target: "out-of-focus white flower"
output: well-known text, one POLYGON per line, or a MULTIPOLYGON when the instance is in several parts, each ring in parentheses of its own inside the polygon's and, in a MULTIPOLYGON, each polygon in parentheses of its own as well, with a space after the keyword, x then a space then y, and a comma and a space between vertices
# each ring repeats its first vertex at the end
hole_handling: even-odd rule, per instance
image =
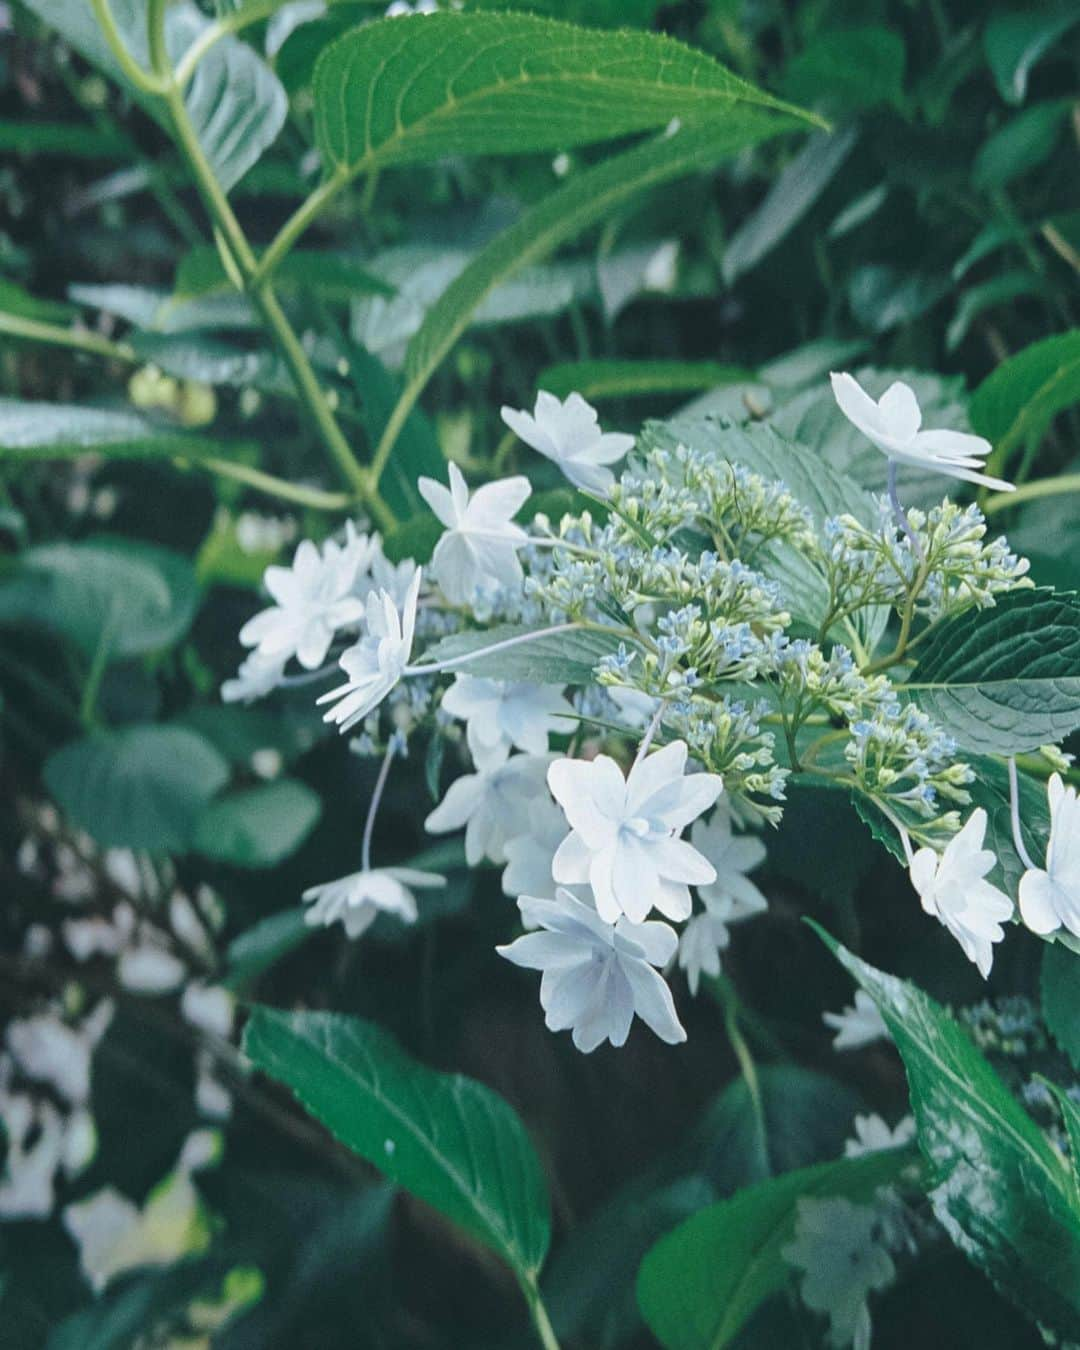
POLYGON ((186 1144, 176 1167, 154 1190, 141 1210, 131 1200, 109 1185, 81 1202, 64 1207, 63 1222, 79 1250, 81 1268, 93 1288, 98 1292, 122 1272, 144 1266, 166 1266, 207 1249, 211 1239, 210 1222, 190 1175, 216 1159, 202 1143, 207 1131, 197 1131, 186 1144))
POLYGON ((276 657, 266 657, 255 649, 241 662, 236 676, 224 681, 221 686, 221 699, 227 703, 240 702, 248 704, 269 695, 281 682, 288 656, 276 657))
POLYGON ((608 924, 591 908, 560 887, 553 901, 522 896, 518 903, 524 924, 534 930, 496 951, 518 966, 542 971, 540 1000, 549 1030, 571 1030, 574 1046, 587 1054, 607 1040, 615 1047, 625 1044, 635 1012, 665 1043, 674 1044, 686 1040, 669 988, 655 967, 663 967, 675 953, 678 939, 673 929, 658 920, 635 924, 622 917, 616 925, 608 924))
POLYGON ((134 852, 130 849, 122 848, 108 848, 101 856, 102 869, 110 882, 130 897, 137 898, 143 894, 145 887, 145 880, 134 852))
POLYGON ((636 923, 643 921, 654 907, 673 920, 687 919, 691 911, 689 884, 706 885, 716 880, 716 869, 688 842, 677 837, 681 830, 715 802, 722 789, 721 776, 705 773, 684 775, 688 752, 685 742, 677 741, 635 763, 626 779, 614 760, 601 754, 592 761, 560 759, 551 765, 548 778, 551 791, 564 810, 572 831, 557 851, 553 865, 554 880, 562 884, 591 884, 600 916, 613 923, 623 914, 636 923))
POLYGON ((788 1263, 802 1272, 799 1291, 806 1307, 829 1316, 829 1344, 839 1350, 850 1345, 856 1350, 870 1350, 871 1323, 867 1300, 871 1292, 885 1289, 895 1279, 895 1266, 887 1249, 881 1244, 878 1217, 874 1207, 858 1205, 842 1197, 814 1198, 802 1196, 798 1201, 794 1237, 781 1251, 788 1263))
POLYGON ((342 733, 365 718, 386 696, 401 679, 410 656, 414 637, 421 573, 418 568, 414 575, 400 614, 391 596, 386 591, 370 592, 367 601, 364 633, 358 642, 344 652, 339 663, 348 677, 347 683, 321 696, 318 703, 338 700, 323 717, 325 721, 337 723, 342 733))
POLYGON ((864 990, 856 990, 853 1006, 846 1007, 840 1013, 824 1012, 823 1022, 836 1032, 833 1042, 833 1049, 839 1051, 857 1049, 881 1039, 891 1039, 887 1026, 872 998, 864 990))
POLYGON ((201 1114, 213 1120, 225 1120, 232 1114, 232 1095, 216 1076, 214 1058, 203 1050, 196 1056, 196 1075, 195 1104, 201 1114))
POLYGON ((65 1140, 64 1122, 55 1107, 48 1101, 34 1102, 28 1095, 0 1093, 0 1115, 7 1141, 6 1159, 0 1179, 0 1218, 47 1218, 54 1204, 54 1180, 63 1160, 65 1140))
POLYGON ((601 432, 596 412, 578 392, 571 393, 564 402, 549 392, 540 389, 537 394, 533 414, 503 406, 501 410, 502 421, 525 443, 555 463, 570 482, 581 489, 605 496, 614 484, 614 474, 606 466, 622 458, 634 446, 634 437, 625 434, 601 432))
POLYGON ((734 835, 731 814, 722 803, 709 821, 697 820, 691 832, 691 843, 715 869, 716 876, 713 882, 699 887, 699 893, 708 910, 716 917, 730 923, 764 912, 767 908, 767 900, 754 882, 746 875, 764 861, 766 850, 764 843, 755 835, 734 835))
POLYGON ((130 940, 136 924, 135 910, 126 902, 121 902, 114 907, 111 918, 93 917, 82 919, 67 919, 62 923, 61 932, 65 944, 76 961, 85 962, 95 955, 114 957, 121 952, 130 940))
POLYGON ((264 585, 276 604, 251 618, 240 631, 241 644, 256 648, 261 658, 285 660, 294 655, 305 669, 315 669, 324 661, 337 628, 357 623, 365 613, 362 601, 350 593, 356 575, 365 565, 370 542, 349 527, 344 546, 329 539, 320 550, 311 540, 303 540, 297 548, 291 568, 272 565, 265 570, 264 585))
POLYGON ((696 996, 702 974, 712 977, 719 976, 721 968, 720 954, 730 944, 730 935, 726 922, 707 910, 689 919, 680 935, 678 953, 678 965, 686 971, 688 988, 691 994, 696 996))
POLYGON ((181 997, 180 1006, 182 1015, 189 1024, 212 1035, 224 1038, 228 1037, 232 1029, 235 1012, 235 996, 230 990, 218 985, 208 985, 198 981, 191 981, 185 988, 181 997))
POLYGON ((546 778, 549 756, 517 755, 499 765, 478 769, 477 773, 462 776, 452 783, 443 799, 425 821, 425 828, 432 833, 443 833, 465 827, 465 849, 468 865, 475 866, 485 857, 496 863, 505 861, 505 847, 509 841, 529 830, 531 815, 540 803, 547 801, 546 778))
POLYGON ((431 564, 432 574, 451 604, 470 605, 476 596, 497 588, 516 589, 524 577, 516 551, 528 541, 525 531, 511 521, 532 491, 527 478, 517 476, 486 484, 470 495, 465 479, 455 464, 449 464, 449 488, 428 477, 419 477, 417 488, 445 529, 434 551, 431 564))
POLYGON ((1047 789, 1051 824, 1044 869, 1031 868, 1024 873, 1019 886, 1019 908, 1024 924, 1035 933, 1046 935, 1063 926, 1072 934, 1080 937, 1080 801, 1075 788, 1065 786, 1059 774, 1054 773, 1049 780, 1047 789))
POLYGON ((476 766, 485 767, 505 760, 513 747, 535 755, 547 753, 549 734, 568 731, 573 724, 566 718, 573 716, 573 709, 563 696, 559 687, 520 682, 499 681, 459 674, 453 686, 444 694, 441 706, 453 716, 466 721, 466 738, 476 766))
POLYGON ((925 911, 946 926, 984 977, 988 977, 993 961, 993 944, 1002 940, 1005 935, 1000 925, 1011 917, 1014 907, 1007 896, 984 879, 997 863, 995 853, 982 847, 987 819, 985 810, 978 808, 972 812, 962 829, 949 841, 940 857, 931 848, 925 847, 916 852, 909 867, 909 874, 925 911))
POLYGON ((446 886, 446 878, 440 875, 403 867, 390 867, 357 872, 333 881, 315 886, 303 892, 303 901, 312 905, 305 915, 307 925, 330 925, 340 919, 349 938, 358 938, 368 929, 380 912, 390 913, 407 925, 414 923, 417 917, 417 904, 411 889, 438 888, 446 886))
POLYGON ((992 448, 988 441, 979 436, 950 430, 921 431, 921 412, 916 393, 905 382, 894 382, 876 403, 849 373, 833 373, 830 377, 835 398, 842 412, 869 440, 891 460, 999 490, 1012 491, 1014 486, 980 472, 992 448))
POLYGON ((892 1129, 878 1114, 855 1115, 854 1122, 854 1136, 845 1142, 844 1153, 846 1157, 856 1157, 875 1152, 904 1146, 914 1138, 916 1130, 914 1116, 904 1115, 892 1129))
POLYGON ((523 895, 548 899, 554 896, 556 886, 552 874, 552 863, 559 846, 566 837, 568 831, 564 814, 558 806, 545 797, 533 805, 530 811, 526 832, 509 840, 504 848, 507 865, 502 876, 502 887, 504 894, 516 898, 523 895))
POLYGON ((55 1012, 43 1013, 10 1022, 6 1035, 7 1045, 22 1071, 37 1082, 48 1083, 68 1102, 78 1104, 88 1100, 90 1093, 90 1074, 93 1052, 108 1028, 114 1009, 111 1000, 103 999, 79 1026, 68 1026, 55 1012))
POLYGON ((652 718, 658 705, 658 699, 639 690, 622 686, 606 687, 606 692, 619 710, 621 724, 632 730, 643 730, 652 718))
POLYGON ((155 995, 171 992, 180 986, 187 976, 187 968, 184 962, 163 946, 153 931, 144 931, 136 942, 121 953, 116 968, 117 979, 122 987, 136 994, 155 995))
POLYGON ((372 554, 369 565, 370 584, 372 589, 386 591, 399 609, 404 605, 418 567, 414 559, 406 558, 396 564, 390 562, 385 555, 380 537, 376 534, 373 538, 372 554))

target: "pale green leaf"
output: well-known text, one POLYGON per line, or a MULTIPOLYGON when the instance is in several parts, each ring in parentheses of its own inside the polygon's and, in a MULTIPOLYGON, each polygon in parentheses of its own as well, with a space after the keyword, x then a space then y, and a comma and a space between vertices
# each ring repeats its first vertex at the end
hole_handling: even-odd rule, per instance
POLYGON ((195 433, 157 423, 132 411, 4 399, 0 399, 0 458, 41 458, 77 456, 91 451, 113 456, 142 456, 198 458, 208 456, 231 457, 236 447, 195 433))
POLYGON ((244 1051, 256 1066, 288 1086, 303 1106, 344 1142, 387 1176, 461 1226, 500 1255, 523 1281, 534 1281, 545 1259, 550 1235, 547 1198, 541 1169, 523 1126, 508 1105, 491 1090, 463 1076, 440 1074, 414 1061, 378 1026, 355 1018, 325 1013, 284 1013, 257 1006, 245 1030, 244 1051))
POLYGON ((193 842, 194 849, 205 857, 243 868, 271 867, 296 851, 314 828, 322 812, 322 800, 309 786, 295 779, 283 778, 270 783, 231 792, 208 804, 197 821, 193 842))
MULTIPOLYGON (((496 644, 523 636, 534 630, 518 625, 500 625, 487 630, 458 633, 443 639, 425 653, 418 665, 449 661, 476 651, 475 656, 454 666, 454 670, 491 679, 531 682, 541 684, 591 684, 595 667, 603 657, 616 652, 621 644, 629 642, 626 635, 603 629, 575 630, 550 633, 486 655, 486 649, 496 644)), ((566 731, 573 730, 573 723, 567 722, 566 731)))

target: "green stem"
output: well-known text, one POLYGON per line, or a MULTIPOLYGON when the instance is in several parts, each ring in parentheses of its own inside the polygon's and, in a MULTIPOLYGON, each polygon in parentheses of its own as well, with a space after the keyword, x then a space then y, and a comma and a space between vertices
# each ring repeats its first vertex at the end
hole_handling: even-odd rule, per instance
POLYGON ((545 1350, 560 1350, 560 1346, 541 1296, 536 1280, 532 1278, 520 1278, 520 1283, 538 1339, 545 1350))
POLYGON ((93 10, 106 41, 117 61, 125 78, 137 88, 144 92, 159 95, 164 93, 165 85, 159 74, 151 74, 143 70, 131 55, 112 15, 109 0, 91 0, 93 10))
POLYGON ((325 206, 347 182, 349 174, 338 171, 324 182, 311 194, 285 223, 263 254, 259 261, 252 279, 255 284, 260 284, 268 279, 299 238, 325 206))
POLYGON ((720 976, 714 983, 722 1005, 726 1033, 735 1055, 750 1098, 756 1122, 760 1131, 767 1162, 768 1136, 760 1085, 755 1062, 739 1027, 739 1003, 735 988, 727 978, 720 976))
POLYGON ((350 493, 335 493, 294 483, 248 465, 218 458, 202 458, 192 461, 179 461, 191 467, 205 470, 240 482, 266 494, 316 510, 331 512, 347 511, 355 504, 356 498, 350 493))
POLYGON ((83 726, 89 729, 94 725, 97 700, 101 685, 107 669, 118 606, 114 602, 110 607, 105 622, 102 627, 83 690, 79 710, 79 716, 83 726))
POLYGON ((1069 474, 1050 478, 1041 479, 1018 486, 1014 491, 995 493, 988 497, 982 508, 985 515, 990 516, 1023 502, 1061 494, 1080 492, 1080 474, 1069 474))
POLYGON ((126 344, 116 343, 97 334, 83 332, 5 312, 0 312, 0 333, 25 340, 47 343, 131 364, 137 363, 135 352, 126 344))

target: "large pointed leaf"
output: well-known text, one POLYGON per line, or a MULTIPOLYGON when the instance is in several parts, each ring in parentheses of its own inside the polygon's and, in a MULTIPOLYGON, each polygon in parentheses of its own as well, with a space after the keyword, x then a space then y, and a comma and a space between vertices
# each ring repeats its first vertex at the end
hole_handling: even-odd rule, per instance
POLYGON ((731 1198, 699 1212, 659 1241, 641 1264, 637 1286, 638 1303, 650 1328, 666 1350, 720 1350, 729 1344, 764 1300, 787 1286, 791 1271, 781 1252, 793 1234, 799 1198, 841 1196, 865 1200, 894 1179, 913 1158, 908 1149, 898 1149, 801 1168, 742 1190, 731 1198))
POLYGON ((952 1240, 986 1274, 1039 1322, 1049 1324, 1068 1340, 1080 1338, 1080 1215, 1070 1174, 1062 1158, 977 1049, 966 1031, 939 1005, 913 985, 872 968, 822 933, 823 940, 877 1005, 905 1063, 921 1149, 930 1165, 933 1209, 952 1240))
POLYGON ((541 1168, 521 1122, 507 1104, 491 1090, 463 1076, 437 1073, 411 1059, 386 1031, 361 1019, 322 1013, 285 1013, 257 1006, 245 1030, 244 1050, 257 1066, 292 1089, 298 1100, 342 1141, 390 1178, 440 1211, 497 1252, 525 1283, 534 1281, 546 1255, 550 1234, 547 1198, 541 1168))
POLYGON ((1075 596, 1044 589, 1013 592, 1001 598, 992 610, 970 610, 941 626, 930 638, 906 688, 924 710, 947 728, 965 750, 977 753, 1013 755, 1062 740, 1080 725, 1080 600, 1075 596))
POLYGON ((228 457, 232 451, 226 443, 157 423, 132 411, 0 398, 0 459, 7 457, 45 458, 75 456, 93 451, 112 456, 135 456, 228 457))
POLYGON ((605 33, 525 14, 439 14, 406 16, 360 26, 330 45, 318 60, 313 81, 317 141, 328 167, 348 176, 392 164, 428 160, 444 155, 496 154, 568 148, 667 125, 674 118, 725 116, 737 101, 787 107, 734 75, 707 55, 664 36, 647 33, 605 33))
POLYGON ((1005 454, 1028 439, 1040 436, 1058 413, 1080 401, 1080 330, 1053 336, 1032 344, 998 366, 975 391, 970 404, 970 418, 975 430, 992 441, 999 452, 1005 454))

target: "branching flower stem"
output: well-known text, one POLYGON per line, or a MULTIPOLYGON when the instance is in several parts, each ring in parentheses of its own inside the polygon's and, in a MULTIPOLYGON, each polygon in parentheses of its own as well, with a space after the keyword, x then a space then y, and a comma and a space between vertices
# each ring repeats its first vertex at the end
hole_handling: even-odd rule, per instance
POLYGON ((1009 756, 1008 767, 1010 798, 1010 816, 1013 842, 1018 856, 1026 869, 1035 871, 1036 865, 1029 854, 1022 837, 1021 826, 1018 773, 1015 756, 1009 756))
POLYGON ((485 656, 530 642, 545 636, 584 629, 587 625, 577 622, 570 622, 514 636, 491 645, 431 664, 405 667, 403 672, 404 676, 416 676, 442 673, 485 656))
POLYGON ((365 822, 362 841, 362 870, 366 872, 371 869, 371 846, 375 821, 384 791, 392 762, 397 752, 397 747, 392 737, 388 746, 374 787, 365 822))

